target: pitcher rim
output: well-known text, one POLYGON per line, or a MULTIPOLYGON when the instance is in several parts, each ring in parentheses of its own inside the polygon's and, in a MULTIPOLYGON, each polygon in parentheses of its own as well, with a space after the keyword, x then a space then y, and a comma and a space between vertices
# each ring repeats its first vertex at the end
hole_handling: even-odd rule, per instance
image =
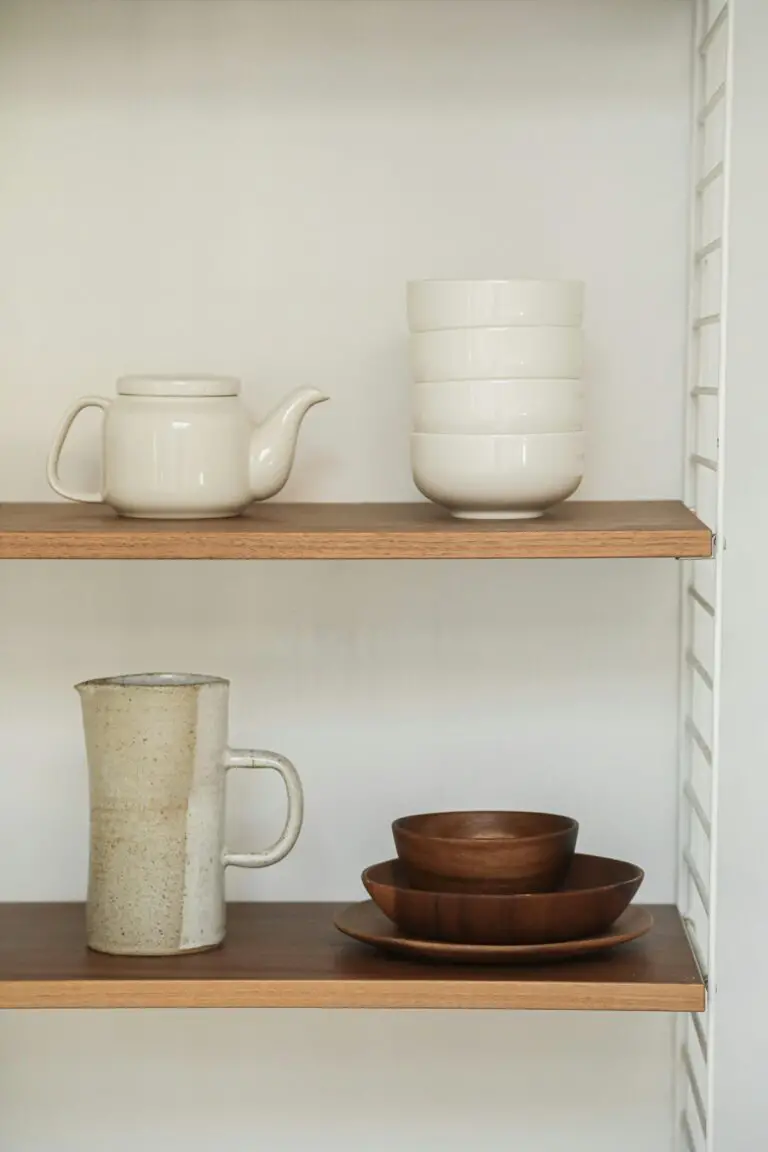
POLYGON ((131 688, 164 689, 193 688, 197 689, 218 684, 229 686, 230 680, 218 676, 195 673, 163 672, 144 672, 91 679, 77 683, 73 687, 78 691, 87 688, 131 688))

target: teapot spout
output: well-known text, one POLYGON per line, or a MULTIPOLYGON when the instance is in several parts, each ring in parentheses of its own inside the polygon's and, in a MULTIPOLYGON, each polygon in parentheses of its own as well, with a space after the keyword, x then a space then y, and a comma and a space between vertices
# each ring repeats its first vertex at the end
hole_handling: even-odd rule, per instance
POLYGON ((299 430, 303 419, 309 408, 330 398, 316 389, 299 389, 285 398, 252 433, 250 448, 250 482, 252 499, 261 500, 273 496, 283 488, 289 476, 294 459, 299 430))

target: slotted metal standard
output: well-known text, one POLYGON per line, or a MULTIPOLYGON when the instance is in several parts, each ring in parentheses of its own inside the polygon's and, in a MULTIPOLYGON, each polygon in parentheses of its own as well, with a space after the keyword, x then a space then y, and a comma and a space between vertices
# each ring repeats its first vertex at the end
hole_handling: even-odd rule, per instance
POLYGON ((678 1034, 680 1069, 678 1078, 679 1124, 677 1146, 687 1152, 712 1152, 714 1147, 711 1108, 714 1069, 713 1026, 717 1006, 714 964, 717 903, 716 877, 718 816, 720 659, 722 630, 723 480, 727 320, 729 166, 731 112, 733 0, 696 0, 693 61, 691 217, 689 288, 688 381, 685 501, 715 532, 714 559, 682 563, 682 626, 680 712, 679 905, 694 951, 708 983, 708 1006, 705 1014, 679 1017, 678 1034))

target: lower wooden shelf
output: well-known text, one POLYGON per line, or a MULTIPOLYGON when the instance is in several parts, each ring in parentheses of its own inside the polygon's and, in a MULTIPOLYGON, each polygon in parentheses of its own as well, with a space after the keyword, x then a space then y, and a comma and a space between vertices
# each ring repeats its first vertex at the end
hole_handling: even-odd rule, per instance
POLYGON ((230 904, 228 911, 228 936, 223 947, 215 951, 178 958, 139 959, 102 956, 88 951, 84 943, 84 907, 78 904, 0 904, 0 1008, 163 1008, 240 1007, 557 1009, 661 1011, 703 1011, 706 992, 676 908, 665 905, 650 905, 655 924, 648 936, 612 952, 565 963, 508 968, 435 966, 384 957, 343 937, 331 923, 337 905, 326 903, 230 904))

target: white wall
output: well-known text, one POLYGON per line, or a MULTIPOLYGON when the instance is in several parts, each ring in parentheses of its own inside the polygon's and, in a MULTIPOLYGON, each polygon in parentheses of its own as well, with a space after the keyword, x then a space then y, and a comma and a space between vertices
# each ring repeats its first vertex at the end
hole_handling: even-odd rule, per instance
MULTIPOLYGON (((99 0, 5 0, 0 12, 0 499, 45 499, 44 458, 61 411, 79 392, 110 392, 120 372, 189 369, 241 374, 250 403, 261 410, 295 383, 313 383, 333 394, 333 404, 309 413, 286 499, 416 499, 408 471, 403 281, 412 275, 571 275, 587 280, 591 443, 584 497, 680 495, 689 10, 688 3, 496 0, 99 0)), ((577 814, 584 848, 625 856, 647 867, 646 899, 673 899, 678 571, 672 562, 533 563, 288 564, 8 563, 0 566, 0 899, 82 898, 87 860, 87 792, 78 702, 70 686, 81 677, 159 667, 219 672, 233 679, 232 740, 276 748, 296 759, 307 789, 307 823, 296 851, 278 868, 229 877, 232 897, 355 899, 361 866, 390 853, 388 822, 399 813, 440 806, 539 806, 577 814)), ((576 1015, 216 1013, 4 1014, 0 1019, 0 1150, 14 1152, 186 1147, 365 1148, 508 1148, 511 1130, 520 1149, 655 1152, 671 1145, 671 1029, 667 1018, 576 1015)), ((280 820, 279 785, 242 779, 232 787, 232 846, 264 843, 280 820)), ((87 483, 96 479, 96 426, 85 418, 68 456, 68 474, 87 483)))

